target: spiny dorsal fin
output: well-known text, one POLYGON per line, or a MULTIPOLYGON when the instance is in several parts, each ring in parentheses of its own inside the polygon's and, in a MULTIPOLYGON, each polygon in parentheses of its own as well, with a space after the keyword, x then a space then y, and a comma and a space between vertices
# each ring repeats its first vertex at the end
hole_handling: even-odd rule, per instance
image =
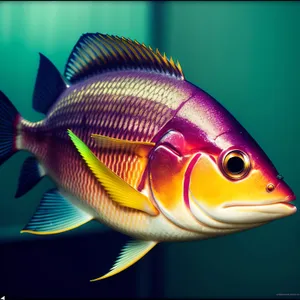
POLYGON ((66 65, 64 74, 67 80, 73 83, 93 75, 115 70, 123 70, 134 69, 152 71, 176 77, 177 78, 183 80, 184 76, 179 61, 176 65, 171 57, 169 60, 165 55, 160 54, 157 48, 155 53, 151 48, 139 43, 135 39, 134 41, 121 37, 110 35, 106 35, 98 33, 87 33, 82 35, 73 49, 66 65))

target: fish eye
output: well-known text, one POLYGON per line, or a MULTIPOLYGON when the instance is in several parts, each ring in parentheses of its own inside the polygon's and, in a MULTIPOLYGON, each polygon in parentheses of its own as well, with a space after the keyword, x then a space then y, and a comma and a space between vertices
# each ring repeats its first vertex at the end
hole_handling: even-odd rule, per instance
POLYGON ((238 180, 243 178, 249 173, 250 169, 250 160, 247 154, 242 151, 238 150, 232 150, 224 155, 222 162, 222 170, 225 175, 230 179, 234 180, 238 180))

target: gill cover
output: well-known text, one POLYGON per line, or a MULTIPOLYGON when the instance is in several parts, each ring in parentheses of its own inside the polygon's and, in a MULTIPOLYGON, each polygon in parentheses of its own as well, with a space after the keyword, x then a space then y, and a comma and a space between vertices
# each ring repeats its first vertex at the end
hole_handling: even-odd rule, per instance
POLYGON ((190 164, 193 159, 193 155, 185 152, 186 150, 186 142, 184 136, 179 132, 172 130, 167 133, 159 142, 151 155, 149 163, 149 177, 152 194, 159 209, 171 222, 184 229, 195 231, 200 231, 200 225, 190 212, 189 209, 188 189, 190 164))

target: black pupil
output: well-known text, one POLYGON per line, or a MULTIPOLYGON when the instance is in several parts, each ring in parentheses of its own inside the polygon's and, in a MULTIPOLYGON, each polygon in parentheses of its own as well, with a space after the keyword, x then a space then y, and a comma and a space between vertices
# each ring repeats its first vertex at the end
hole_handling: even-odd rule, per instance
POLYGON ((245 166, 244 163, 243 159, 239 157, 233 157, 229 159, 227 163, 227 168, 229 172, 234 174, 238 174, 242 172, 243 172, 245 166))

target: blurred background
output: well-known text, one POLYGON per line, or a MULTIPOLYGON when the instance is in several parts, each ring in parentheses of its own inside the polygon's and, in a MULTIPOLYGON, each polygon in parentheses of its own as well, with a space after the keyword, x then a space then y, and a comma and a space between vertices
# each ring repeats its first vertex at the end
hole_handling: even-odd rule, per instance
MULTIPOLYGON (((11 100, 26 119, 36 121, 44 117, 32 109, 32 96, 39 59, 38 52, 44 53, 62 72, 69 54, 81 34, 87 32, 99 32, 128 37, 143 42, 180 61, 186 78, 212 95, 230 111, 259 143, 296 194, 300 195, 299 175, 300 169, 300 123, 299 119, 300 107, 300 55, 300 2, 270 2, 141 2, 50 2, 0 2, 0 88, 11 100)), ((33 214, 43 194, 53 183, 48 179, 43 179, 35 188, 19 199, 14 198, 21 165, 28 154, 19 152, 0 168, 0 292, 7 296, 42 297, 118 297, 275 298, 277 294, 295 294, 293 298, 300 298, 300 213, 251 230, 205 241, 163 244, 156 247, 144 258, 136 264, 118 275, 100 282, 90 283, 90 279, 104 274, 111 266, 127 238, 95 222, 91 222, 77 229, 55 236, 36 236, 19 233, 33 214)))

